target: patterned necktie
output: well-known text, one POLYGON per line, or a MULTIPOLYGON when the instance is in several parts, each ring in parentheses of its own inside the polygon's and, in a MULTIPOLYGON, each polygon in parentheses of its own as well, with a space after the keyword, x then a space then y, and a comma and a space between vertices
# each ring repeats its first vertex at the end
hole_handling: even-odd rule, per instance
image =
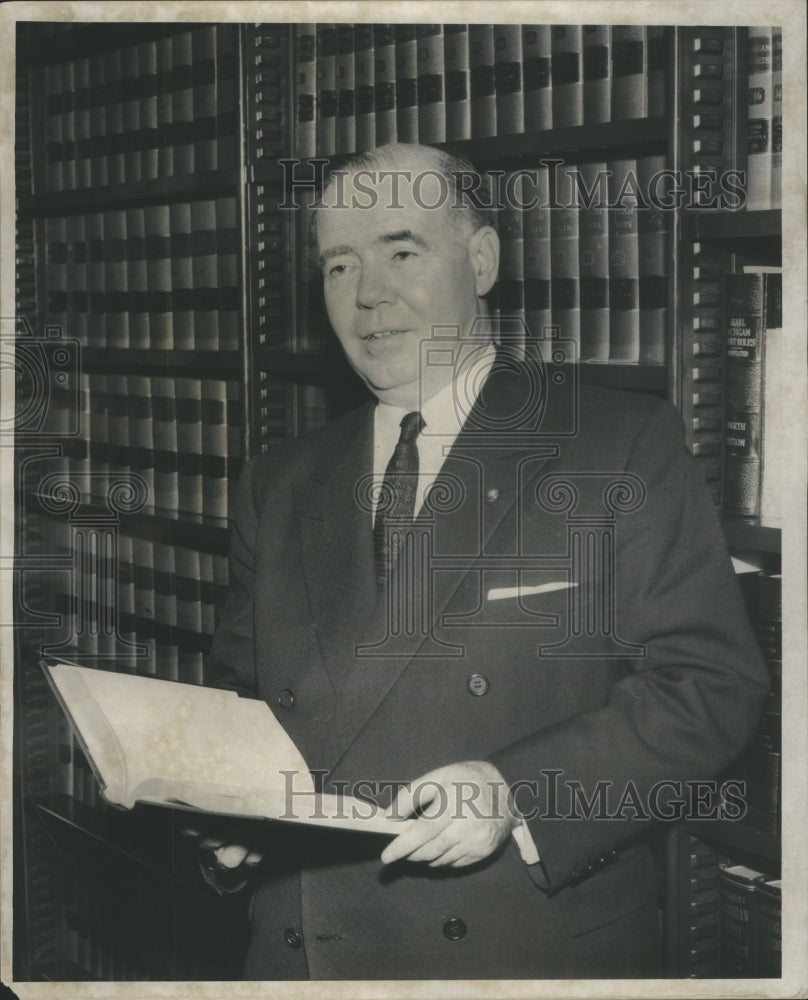
POLYGON ((425 425, 421 412, 414 411, 405 415, 401 422, 401 435, 386 470, 378 500, 373 534, 376 575, 378 587, 383 588, 396 561, 401 543, 401 531, 413 522, 414 508, 418 482, 419 460, 416 440, 425 425))

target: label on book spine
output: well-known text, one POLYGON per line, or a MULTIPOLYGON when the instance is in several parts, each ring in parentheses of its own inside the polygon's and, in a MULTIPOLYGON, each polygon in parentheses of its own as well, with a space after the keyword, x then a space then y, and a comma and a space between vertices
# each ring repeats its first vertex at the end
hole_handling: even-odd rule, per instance
POLYGON ((469 25, 471 95, 471 122, 473 138, 496 135, 497 129, 496 112, 495 63, 493 25, 473 25, 469 25))
POLYGON ((552 53, 552 82, 553 128, 583 125, 582 27, 578 25, 554 25, 552 29, 551 39, 552 53))
POLYGON ((772 145, 771 141, 773 102, 772 29, 764 27, 749 28, 749 58, 747 132, 747 210, 769 209, 771 204, 772 145))
POLYGON ((583 29, 584 110, 584 122, 588 124, 606 122, 610 121, 611 111, 611 27, 607 25, 586 25, 583 29))
POLYGON ((522 25, 524 119, 526 126, 531 132, 549 129, 552 123, 551 58, 551 29, 549 25, 522 25))

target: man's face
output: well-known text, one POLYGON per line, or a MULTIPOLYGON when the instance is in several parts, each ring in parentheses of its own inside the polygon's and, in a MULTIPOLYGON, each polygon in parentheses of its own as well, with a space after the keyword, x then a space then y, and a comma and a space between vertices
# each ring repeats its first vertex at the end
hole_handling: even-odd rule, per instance
MULTIPOLYGON (((421 342, 429 338, 435 325, 458 328, 464 337, 480 310, 480 283, 475 271, 475 234, 453 225, 446 204, 432 210, 416 203, 408 186, 402 184, 398 199, 401 208, 389 208, 390 189, 379 189, 378 203, 372 207, 327 207, 318 210, 317 233, 328 317, 353 368, 381 401, 413 409, 452 379, 451 366, 421 370, 421 342)), ((425 183, 419 200, 428 205, 437 202, 437 181, 434 192, 425 183)), ((350 203, 353 188, 348 177, 344 201, 350 203)))

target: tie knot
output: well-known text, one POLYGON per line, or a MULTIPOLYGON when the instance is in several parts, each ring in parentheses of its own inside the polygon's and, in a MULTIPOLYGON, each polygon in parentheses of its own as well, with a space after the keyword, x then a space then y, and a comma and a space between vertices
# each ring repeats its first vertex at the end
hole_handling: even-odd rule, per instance
POLYGON ((425 425, 422 415, 419 411, 412 411, 404 416, 400 424, 401 430, 400 443, 411 445, 413 444, 425 425))

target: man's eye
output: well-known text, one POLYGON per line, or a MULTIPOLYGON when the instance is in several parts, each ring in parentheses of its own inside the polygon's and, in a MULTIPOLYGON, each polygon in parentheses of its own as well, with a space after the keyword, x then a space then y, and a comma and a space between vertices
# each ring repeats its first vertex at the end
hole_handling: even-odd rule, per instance
POLYGON ((415 252, 408 250, 398 250, 394 255, 393 260, 405 260, 409 258, 417 256, 415 252))
POLYGON ((329 266, 327 271, 328 277, 337 277, 345 273, 347 269, 347 264, 336 264, 329 266))

